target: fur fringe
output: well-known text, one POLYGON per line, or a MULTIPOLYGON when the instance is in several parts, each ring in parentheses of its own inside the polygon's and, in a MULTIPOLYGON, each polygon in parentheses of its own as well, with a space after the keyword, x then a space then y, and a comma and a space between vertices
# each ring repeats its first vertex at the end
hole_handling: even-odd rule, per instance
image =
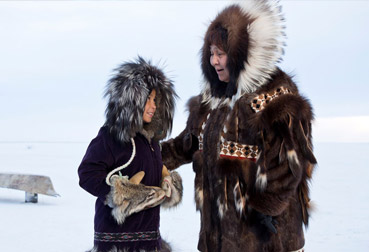
POLYGON ((204 80, 202 90, 202 99, 204 103, 210 103, 211 108, 215 108, 223 104, 233 104, 246 93, 250 93, 264 85, 269 81, 277 69, 276 64, 281 61, 284 51, 285 42, 284 19, 278 1, 274 0, 269 1, 263 0, 248 0, 232 5, 220 12, 210 25, 205 37, 214 29, 220 26, 227 30, 228 36, 228 49, 226 52, 228 56, 228 60, 227 65, 230 71, 230 81, 226 85, 226 89, 224 83, 220 82, 214 69, 209 62, 210 56, 210 46, 209 42, 205 40, 202 50, 202 67, 204 76, 204 80), (228 89, 236 90, 230 92, 228 89))
POLYGON ((136 133, 140 132, 144 129, 152 134, 156 140, 160 140, 166 137, 172 128, 172 122, 174 114, 176 95, 172 81, 165 76, 162 70, 141 58, 139 56, 136 62, 126 62, 116 69, 116 74, 108 83, 106 87, 105 95, 108 99, 108 104, 106 110, 106 124, 113 135, 118 141, 125 142, 129 142, 129 139, 135 137, 136 133), (156 104, 157 108, 151 123, 144 127, 142 116, 149 92, 154 89, 157 91, 156 104))
MULTIPOLYGON (((172 249, 169 243, 162 239, 162 248, 159 250, 145 250, 143 249, 132 251, 128 249, 119 249, 116 247, 115 246, 110 250, 107 252, 171 252, 172 250, 172 249)), ((91 250, 86 252, 102 252, 96 246, 91 250)))

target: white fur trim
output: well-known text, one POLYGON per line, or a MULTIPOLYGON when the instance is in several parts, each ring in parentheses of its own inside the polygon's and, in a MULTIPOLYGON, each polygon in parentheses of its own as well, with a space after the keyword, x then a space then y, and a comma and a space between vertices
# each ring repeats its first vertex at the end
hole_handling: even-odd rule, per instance
POLYGON ((276 63, 280 62, 284 52, 283 47, 285 46, 284 19, 281 12, 281 8, 279 5, 279 1, 273 0, 267 1, 265 0, 241 1, 239 4, 244 13, 255 19, 247 28, 249 33, 248 62, 245 62, 245 69, 240 74, 238 82, 238 91, 235 98, 238 99, 245 93, 249 93, 253 92, 258 88, 265 84, 270 78, 270 75, 276 70, 276 63))
MULTIPOLYGON (((252 93, 265 84, 269 80, 276 69, 276 64, 280 62, 284 53, 285 41, 286 37, 285 32, 285 24, 283 15, 281 11, 281 7, 278 0, 248 0, 235 2, 241 7, 242 11, 254 21, 246 27, 249 34, 248 57, 246 62, 244 62, 244 69, 240 73, 237 82, 237 93, 232 97, 232 101, 227 103, 232 107, 238 99, 246 93, 252 93)), ((203 101, 210 104, 212 109, 216 108, 221 104, 218 98, 212 97, 209 82, 204 79, 202 89, 203 101)))

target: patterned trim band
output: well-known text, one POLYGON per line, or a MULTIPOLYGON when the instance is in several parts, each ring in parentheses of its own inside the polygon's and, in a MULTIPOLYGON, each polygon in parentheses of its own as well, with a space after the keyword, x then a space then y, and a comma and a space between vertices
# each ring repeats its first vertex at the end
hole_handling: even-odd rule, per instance
MULTIPOLYGON (((221 134, 220 149, 219 156, 221 157, 232 158, 245 159, 249 159, 255 162, 259 153, 258 146, 254 145, 249 145, 225 140, 225 135, 224 128, 221 134)), ((198 137, 199 143, 199 150, 202 151, 203 149, 203 135, 206 124, 207 121, 210 115, 210 113, 209 113, 206 119, 202 124, 200 133, 198 137)))
POLYGON ((228 141, 222 141, 220 145, 220 156, 229 157, 231 157, 243 159, 250 159, 255 161, 258 155, 258 146, 252 145, 241 144, 236 142, 228 141))
POLYGON ((292 93, 289 89, 285 88, 282 86, 269 93, 263 94, 261 94, 257 96, 252 100, 251 107, 256 113, 259 112, 264 109, 269 102, 281 95, 286 94, 292 93))
POLYGON ((141 241, 145 241, 158 240, 160 237, 160 232, 158 231, 149 231, 145 232, 141 232, 123 233, 107 233, 95 232, 94 236, 94 240, 96 241, 103 242, 128 242, 141 241))

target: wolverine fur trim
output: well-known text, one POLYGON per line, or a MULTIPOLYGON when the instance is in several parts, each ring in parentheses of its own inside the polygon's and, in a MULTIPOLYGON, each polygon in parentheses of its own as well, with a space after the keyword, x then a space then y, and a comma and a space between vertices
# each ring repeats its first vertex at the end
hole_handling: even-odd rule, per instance
POLYGON ((202 48, 202 68, 204 77, 204 81, 202 90, 203 102, 207 103, 210 102, 212 108, 216 107, 223 102, 234 104, 243 94, 253 92, 260 87, 264 85, 271 79, 271 75, 275 72, 277 63, 281 61, 282 56, 284 52, 283 48, 285 44, 284 21, 278 1, 254 0, 248 0, 230 6, 221 11, 211 23, 205 35, 204 44, 202 48), (207 40, 208 34, 221 27, 227 31, 227 48, 224 48, 228 58, 227 66, 230 73, 230 81, 226 83, 220 81, 214 68, 210 63, 210 41, 207 40))
POLYGON ((162 70, 140 57, 139 56, 136 62, 126 62, 114 70, 118 73, 112 78, 111 78, 106 87, 105 95, 108 99, 108 104, 106 110, 106 124, 113 135, 118 141, 124 142, 128 142, 130 138, 135 137, 136 133, 141 132, 145 129, 148 134, 158 140, 165 138, 172 128, 172 122, 174 113, 176 93, 175 93, 172 81, 165 76, 162 70), (156 91, 156 111, 150 124, 145 125, 143 121, 143 114, 148 96, 154 88, 156 91))

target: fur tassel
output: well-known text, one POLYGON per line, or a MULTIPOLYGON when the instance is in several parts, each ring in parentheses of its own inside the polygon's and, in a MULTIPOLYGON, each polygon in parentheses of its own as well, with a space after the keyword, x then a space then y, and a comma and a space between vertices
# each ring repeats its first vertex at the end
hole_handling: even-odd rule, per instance
POLYGON ((235 199, 234 201, 237 212, 238 213, 240 218, 243 216, 247 216, 245 214, 247 207, 247 196, 241 189, 242 184, 241 184, 239 180, 238 180, 233 190, 234 199, 235 199))
POLYGON ((267 159, 267 155, 266 154, 267 148, 265 142, 264 135, 263 131, 259 132, 261 144, 260 142, 261 147, 261 151, 257 160, 258 167, 257 169, 256 180, 255 185, 258 190, 263 191, 264 191, 267 185, 267 170, 268 164, 266 163, 267 159))
POLYGON ((297 141, 304 157, 308 159, 310 163, 315 164, 317 163, 317 161, 313 153, 310 141, 309 142, 308 135, 304 133, 304 128, 301 121, 299 121, 297 126, 295 128, 294 126, 295 132, 295 136, 296 134, 297 141))

